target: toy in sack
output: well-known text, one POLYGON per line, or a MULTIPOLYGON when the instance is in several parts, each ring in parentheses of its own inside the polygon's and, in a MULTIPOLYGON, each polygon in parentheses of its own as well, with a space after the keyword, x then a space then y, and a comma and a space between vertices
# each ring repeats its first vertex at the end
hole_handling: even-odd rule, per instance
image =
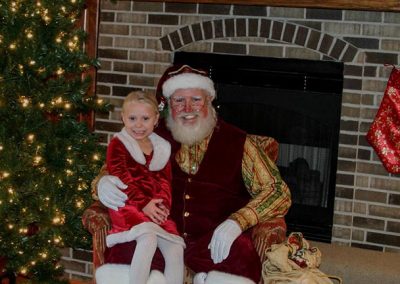
POLYGON ((321 259, 322 255, 320 250, 316 247, 311 247, 306 239, 304 239, 302 233, 298 232, 293 232, 288 237, 286 241, 280 244, 273 245, 266 251, 267 259, 262 266, 262 275, 264 284, 303 284, 307 283, 311 284, 333 284, 332 280, 338 281, 338 283, 342 283, 342 279, 336 276, 327 275, 318 269, 321 263, 321 259))
POLYGON ((388 172, 396 174, 400 173, 400 70, 393 66, 382 101, 375 118, 371 125, 366 137, 367 140, 374 149, 381 161, 383 165, 388 172))

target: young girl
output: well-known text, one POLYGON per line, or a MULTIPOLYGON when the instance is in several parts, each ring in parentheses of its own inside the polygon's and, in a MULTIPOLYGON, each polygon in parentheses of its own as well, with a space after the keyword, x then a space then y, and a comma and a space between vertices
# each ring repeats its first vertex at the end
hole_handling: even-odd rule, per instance
POLYGON ((135 240, 137 242, 135 251, 132 259, 130 273, 130 284, 144 284, 148 281, 152 258, 158 246, 165 260, 165 278, 168 284, 183 284, 183 250, 185 246, 183 239, 179 235, 175 224, 169 217, 169 209, 171 205, 171 184, 170 145, 167 141, 153 132, 159 118, 158 106, 155 95, 139 91, 129 93, 122 106, 122 119, 125 127, 110 141, 107 151, 107 167, 109 174, 118 176, 128 187, 124 192, 129 196, 126 205, 117 211, 109 209, 112 227, 106 239, 108 248, 119 243, 135 240))

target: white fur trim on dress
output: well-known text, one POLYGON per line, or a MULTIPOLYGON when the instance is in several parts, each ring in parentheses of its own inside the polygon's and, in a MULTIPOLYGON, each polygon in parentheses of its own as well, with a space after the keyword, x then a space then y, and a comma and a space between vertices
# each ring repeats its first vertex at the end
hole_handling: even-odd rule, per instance
MULTIPOLYGON (((149 137, 153 146, 153 156, 149 166, 149 171, 158 171, 163 169, 169 160, 171 152, 171 147, 169 142, 160 136, 153 132, 149 137)), ((135 139, 130 136, 124 127, 122 130, 114 135, 116 137, 122 142, 134 160, 140 164, 145 165, 146 161, 143 153, 140 147, 135 139)))
POLYGON ((169 98, 176 90, 181 89, 202 89, 207 91, 212 98, 215 98, 216 94, 213 81, 208 77, 201 75, 193 73, 184 73, 177 75, 170 78, 165 81, 162 87, 164 97, 169 98))
POLYGON ((116 244, 129 242, 135 240, 140 236, 146 233, 152 233, 157 235, 157 236, 177 244, 181 244, 184 249, 185 245, 183 238, 177 235, 169 233, 162 228, 156 224, 152 222, 144 222, 134 226, 129 230, 117 233, 107 235, 106 239, 106 243, 108 247, 112 247, 116 244))
POLYGON ((245 277, 227 273, 218 271, 210 271, 209 273, 208 271, 204 284, 255 284, 255 282, 250 279, 245 277))

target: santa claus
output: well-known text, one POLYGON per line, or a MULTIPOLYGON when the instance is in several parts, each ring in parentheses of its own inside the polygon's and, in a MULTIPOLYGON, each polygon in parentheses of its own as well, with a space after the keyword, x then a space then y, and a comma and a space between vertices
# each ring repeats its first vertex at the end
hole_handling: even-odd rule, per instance
MULTIPOLYGON (((212 104, 216 94, 213 82, 204 71, 185 65, 169 67, 160 80, 158 89, 162 95, 161 105, 167 109, 165 123, 161 123, 155 131, 171 143, 172 183, 172 205, 170 214, 185 242, 184 261, 186 266, 195 272, 194 284, 209 283, 258 283, 261 276, 261 266, 260 259, 252 243, 249 229, 260 223, 286 214, 291 204, 290 191, 280 175, 277 167, 257 144, 251 135, 219 118, 212 104)), ((117 279, 124 278, 130 263, 134 249, 135 241, 114 246, 105 252, 106 263, 97 270, 96 279, 98 283, 124 283, 117 279)), ((123 206, 127 197, 123 192, 124 184, 114 176, 103 175, 97 185, 99 199, 106 206, 115 210, 123 206)), ((160 271, 164 269, 162 255, 155 254, 152 267, 160 271)))

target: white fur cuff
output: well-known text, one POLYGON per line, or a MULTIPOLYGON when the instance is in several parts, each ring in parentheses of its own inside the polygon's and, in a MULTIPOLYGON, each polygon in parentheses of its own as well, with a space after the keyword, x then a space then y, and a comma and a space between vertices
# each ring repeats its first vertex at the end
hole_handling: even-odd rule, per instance
MULTIPOLYGON (((116 264, 104 264, 97 269, 95 274, 96 284, 129 284, 129 277, 130 265, 116 264)), ((152 270, 149 276, 149 278, 146 284, 167 284, 164 274, 157 270, 152 270)))
POLYGON ((130 265, 114 264, 104 264, 97 269, 95 274, 96 284, 112 284, 116 283, 121 284, 129 284, 129 275, 130 265))

